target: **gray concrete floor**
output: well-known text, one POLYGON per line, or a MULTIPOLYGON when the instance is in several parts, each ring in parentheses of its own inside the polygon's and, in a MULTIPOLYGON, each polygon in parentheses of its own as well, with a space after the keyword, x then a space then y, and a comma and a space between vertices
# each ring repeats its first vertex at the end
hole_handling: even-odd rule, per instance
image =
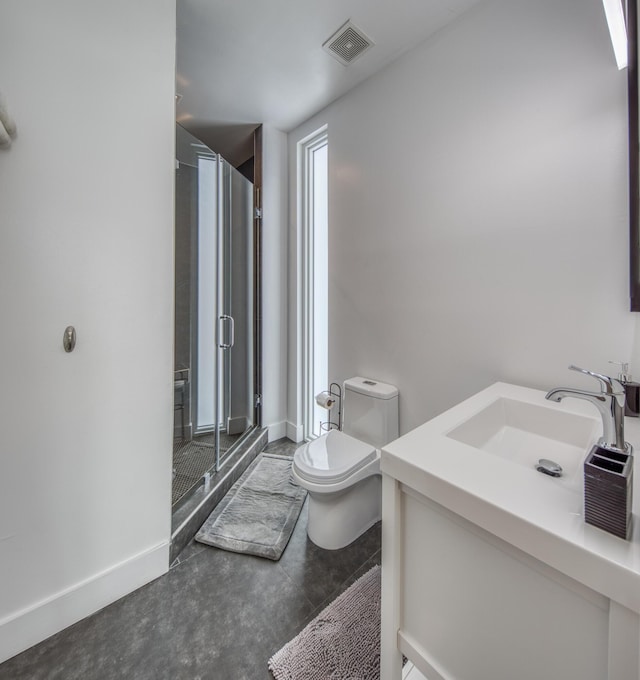
MULTIPOLYGON (((285 553, 278 562, 227 552, 192 542, 178 557, 167 574, 82 621, 0 665, 0 680, 109 680, 116 679, 147 680, 268 680, 272 677, 267 668, 268 658, 297 633, 331 601, 361 575, 380 561, 380 524, 376 525, 351 545, 340 551, 321 550, 306 537, 307 507, 306 502, 285 553)), ((296 446, 286 439, 267 446, 268 452, 292 454, 296 446)))

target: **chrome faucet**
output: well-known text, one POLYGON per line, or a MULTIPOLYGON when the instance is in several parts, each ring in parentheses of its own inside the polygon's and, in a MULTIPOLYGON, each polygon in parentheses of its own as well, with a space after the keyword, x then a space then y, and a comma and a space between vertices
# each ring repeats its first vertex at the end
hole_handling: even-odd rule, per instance
POLYGON ((600 382, 601 392, 584 391, 573 388, 557 388, 549 391, 545 398, 559 403, 564 397, 573 397, 583 399, 592 403, 600 412, 603 424, 603 435, 598 442, 601 447, 631 453, 631 447, 624 439, 625 390, 622 384, 616 379, 571 365, 568 368, 593 377, 600 382))

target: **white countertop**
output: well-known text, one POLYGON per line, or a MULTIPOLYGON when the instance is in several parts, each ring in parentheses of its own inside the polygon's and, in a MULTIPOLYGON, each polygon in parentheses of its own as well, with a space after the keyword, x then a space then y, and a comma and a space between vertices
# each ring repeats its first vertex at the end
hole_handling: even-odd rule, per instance
MULTIPOLYGON (((502 396, 601 420, 597 410, 585 401, 569 398, 558 404, 544 400, 545 392, 503 383, 496 383, 384 447, 381 460, 382 471, 423 495, 543 562, 640 614, 640 469, 635 471, 632 535, 629 542, 585 523, 583 519, 582 484, 567 484, 565 480, 540 474, 534 468, 516 464, 448 437, 446 433, 502 396)), ((625 437, 640 456, 640 419, 625 418, 625 437)))

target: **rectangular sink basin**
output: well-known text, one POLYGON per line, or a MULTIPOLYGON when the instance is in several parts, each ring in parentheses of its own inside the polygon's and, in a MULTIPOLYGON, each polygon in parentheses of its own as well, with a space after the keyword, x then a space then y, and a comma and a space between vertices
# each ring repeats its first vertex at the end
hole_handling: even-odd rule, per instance
POLYGON ((563 467, 563 475, 568 478, 575 477, 589 449, 597 437, 600 424, 592 418, 505 397, 499 397, 485 408, 471 416, 458 426, 446 433, 447 437, 480 450, 493 454, 514 463, 534 468, 540 458, 550 459, 563 467))

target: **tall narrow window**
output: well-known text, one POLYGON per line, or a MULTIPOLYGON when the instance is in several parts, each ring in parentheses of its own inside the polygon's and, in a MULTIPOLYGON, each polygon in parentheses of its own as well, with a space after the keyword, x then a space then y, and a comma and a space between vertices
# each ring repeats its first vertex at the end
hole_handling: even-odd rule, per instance
POLYGON ((308 439, 318 437, 322 432, 321 423, 329 420, 329 414, 315 403, 315 395, 328 388, 328 136, 326 125, 300 143, 301 195, 301 206, 303 270, 303 298, 302 302, 303 340, 303 414, 304 436, 308 439))

